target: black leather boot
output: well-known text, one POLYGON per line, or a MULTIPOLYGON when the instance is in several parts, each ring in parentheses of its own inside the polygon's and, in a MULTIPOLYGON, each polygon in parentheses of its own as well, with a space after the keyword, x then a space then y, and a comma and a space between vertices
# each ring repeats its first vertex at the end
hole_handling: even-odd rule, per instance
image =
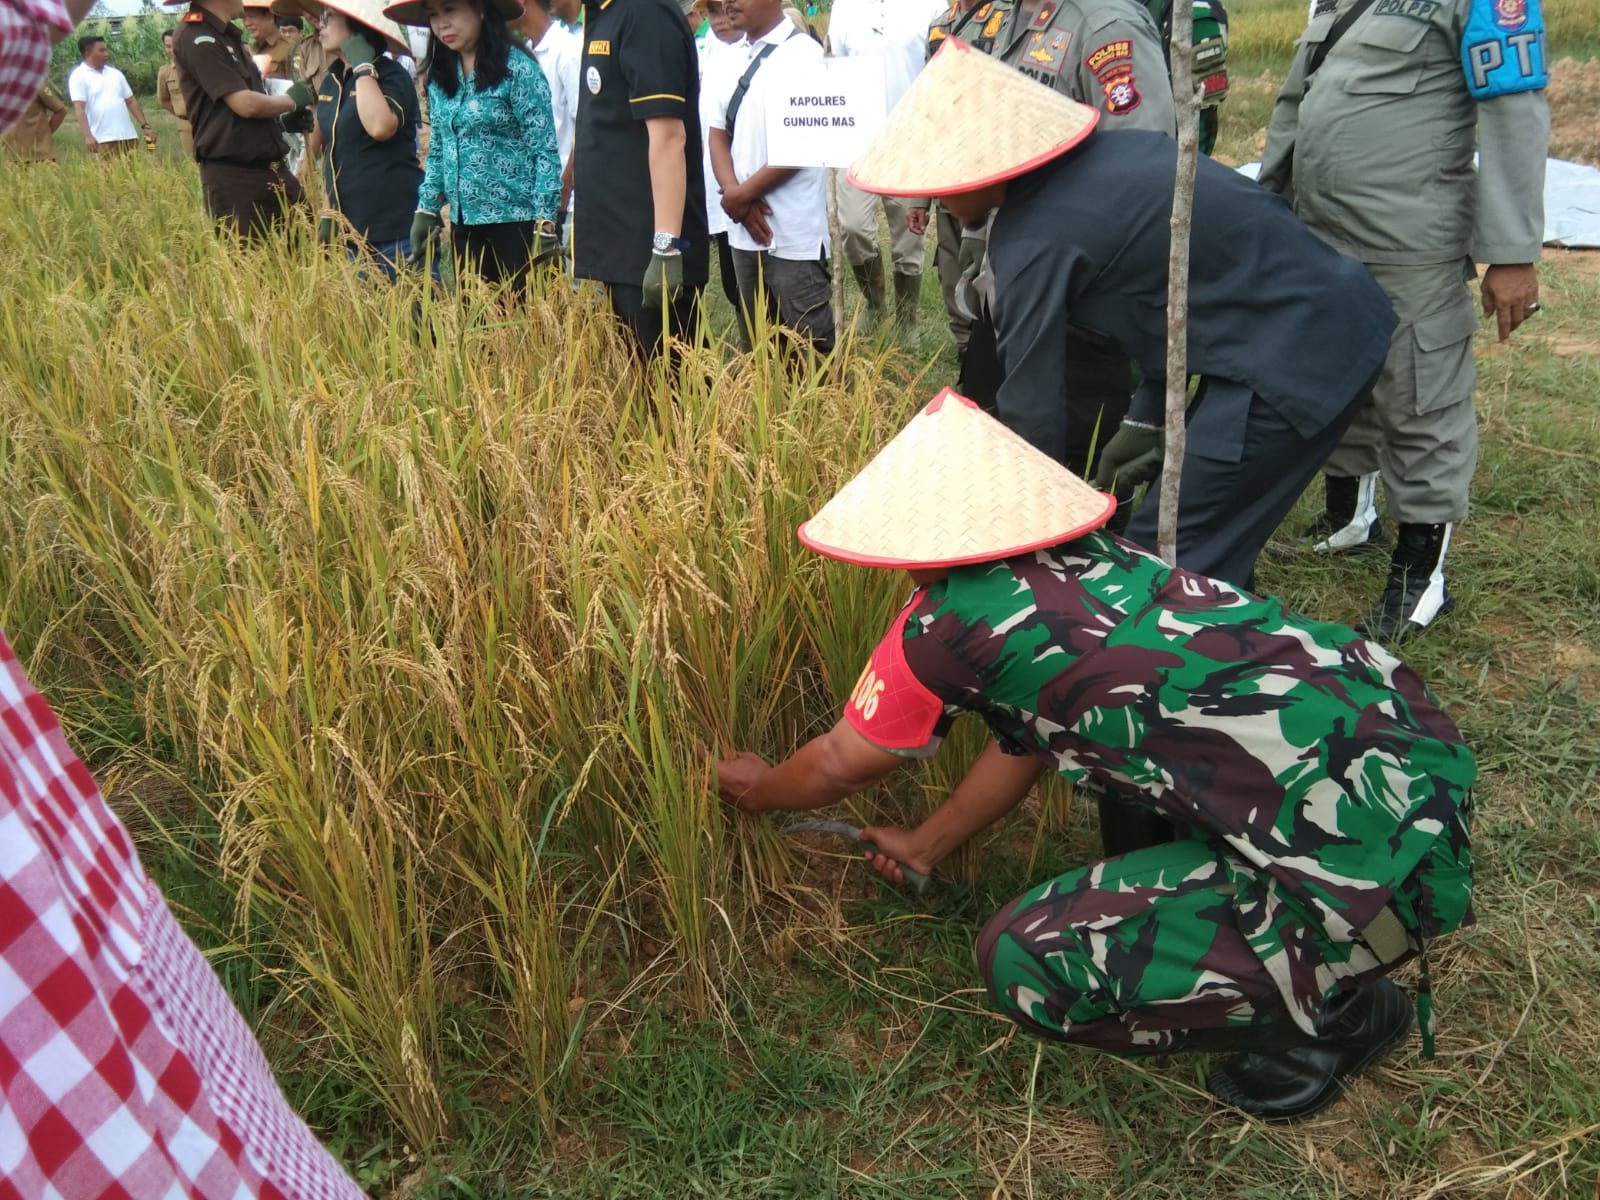
POLYGON ((1266 1121, 1285 1121, 1306 1118, 1328 1107, 1340 1097, 1344 1082, 1377 1064, 1408 1036, 1413 1022, 1412 1006, 1406 994, 1385 978, 1359 989, 1325 1014, 1319 1023, 1319 1035, 1300 1046, 1272 1052, 1252 1052, 1236 1055, 1215 1068, 1206 1082, 1209 1091, 1223 1102, 1266 1121))
POLYGON ((1358 477, 1341 477, 1324 474, 1325 509, 1297 538, 1274 546, 1274 557, 1281 558, 1308 550, 1321 554, 1333 554, 1389 548, 1391 541, 1379 517, 1376 502, 1378 474, 1374 472, 1358 477))
POLYGON ((1362 636, 1383 642, 1400 642, 1430 625, 1436 618, 1449 612, 1455 604, 1446 587, 1443 565, 1454 526, 1447 524, 1400 524, 1387 582, 1378 604, 1355 628, 1362 636))

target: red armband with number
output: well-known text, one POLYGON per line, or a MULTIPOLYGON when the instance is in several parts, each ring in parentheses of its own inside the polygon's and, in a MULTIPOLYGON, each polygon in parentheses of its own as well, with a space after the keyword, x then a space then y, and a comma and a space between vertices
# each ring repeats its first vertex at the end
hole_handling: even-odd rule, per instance
POLYGON ((906 661, 903 649, 904 626, 915 605, 915 597, 897 616, 884 638, 880 641, 847 702, 844 715, 847 722, 870 743, 887 750, 916 750, 929 745, 945 705, 915 677, 906 661))

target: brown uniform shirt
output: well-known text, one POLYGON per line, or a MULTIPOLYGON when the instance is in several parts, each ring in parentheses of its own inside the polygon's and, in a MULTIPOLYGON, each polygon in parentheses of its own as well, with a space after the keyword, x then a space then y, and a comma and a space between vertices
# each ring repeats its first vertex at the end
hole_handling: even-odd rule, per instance
POLYGON ((265 92, 264 82, 236 27, 204 10, 193 7, 183 18, 173 43, 182 93, 193 131, 196 154, 198 161, 221 160, 237 165, 266 165, 283 158, 288 151, 276 118, 242 118, 235 115, 222 98, 237 91, 265 92))
POLYGON ((267 78, 290 80, 295 78, 293 66, 294 49, 287 40, 276 35, 271 41, 252 43, 252 53, 256 55, 265 55, 271 63, 266 74, 267 78))
POLYGON ((169 62, 159 68, 157 79, 157 101, 180 121, 187 121, 187 111, 179 81, 178 71, 175 63, 169 62))
POLYGON ((54 113, 66 114, 67 108, 63 101, 46 83, 29 104, 15 126, 4 134, 2 145, 9 154, 24 160, 57 162, 51 122, 54 113))
POLYGON ((304 39, 296 52, 295 69, 298 77, 315 90, 332 64, 333 56, 323 48, 315 35, 304 39))

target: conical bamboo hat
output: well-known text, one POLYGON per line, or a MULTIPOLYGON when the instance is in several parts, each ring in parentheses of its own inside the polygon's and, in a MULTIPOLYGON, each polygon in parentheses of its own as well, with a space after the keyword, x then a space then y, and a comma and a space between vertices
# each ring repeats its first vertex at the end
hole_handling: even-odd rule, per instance
MULTIPOLYGON (((384 10, 389 17, 403 25, 425 27, 429 25, 429 18, 423 0, 397 0, 397 2, 388 4, 384 10)), ((486 6, 495 10, 508 21, 516 20, 522 14, 524 7, 521 0, 486 0, 486 6)))
POLYGON ((857 564, 904 568, 950 566, 995 560, 1058 544, 1094 530, 1108 521, 1117 506, 1114 498, 1091 487, 965 398, 945 388, 811 519, 800 526, 798 536, 805 545, 825 556, 857 564))
POLYGON ((411 51, 403 26, 385 13, 381 0, 271 0, 271 10, 277 15, 294 17, 303 16, 314 21, 319 19, 324 8, 330 8, 348 18, 354 20, 383 35, 396 52, 409 55, 411 51))
POLYGON ((957 39, 947 39, 891 112, 877 134, 849 171, 849 180, 863 191, 894 196, 927 197, 959 194, 1016 177, 1071 149, 1088 136, 1100 118, 1099 110, 1074 101, 957 39))

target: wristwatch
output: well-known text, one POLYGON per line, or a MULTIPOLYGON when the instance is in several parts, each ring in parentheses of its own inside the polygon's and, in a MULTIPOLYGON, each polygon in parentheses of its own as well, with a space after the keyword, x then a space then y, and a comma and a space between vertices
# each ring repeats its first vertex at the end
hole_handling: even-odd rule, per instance
POLYGON ((657 231, 653 236, 652 247, 653 252, 659 254, 667 254, 686 251, 690 246, 690 242, 686 239, 664 232, 657 231))

